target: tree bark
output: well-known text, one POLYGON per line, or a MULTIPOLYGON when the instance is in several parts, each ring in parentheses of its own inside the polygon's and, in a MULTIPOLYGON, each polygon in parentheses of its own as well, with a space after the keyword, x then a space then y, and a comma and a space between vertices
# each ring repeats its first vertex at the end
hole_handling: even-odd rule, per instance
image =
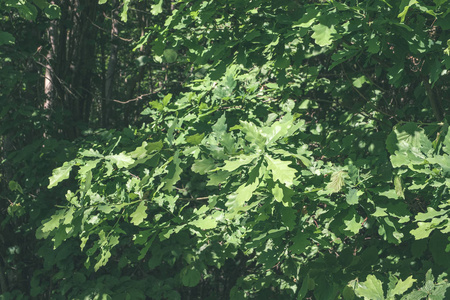
POLYGON ((77 137, 83 127, 88 127, 93 96, 92 87, 92 80, 94 75, 96 62, 95 43, 97 28, 91 23, 95 22, 98 5, 98 1, 84 0, 60 0, 58 4, 61 8, 61 19, 51 24, 48 31, 49 43, 51 47, 47 55, 47 61, 45 81, 45 94, 47 98, 43 108, 50 110, 57 104, 69 114, 69 118, 65 116, 65 126, 63 130, 67 138, 72 139, 77 137))
POLYGON ((117 37, 119 32, 118 29, 118 21, 117 19, 118 15, 117 11, 118 9, 117 5, 117 1, 112 1, 113 9, 111 15, 111 38, 110 36, 111 44, 110 55, 108 64, 108 68, 106 73, 105 84, 105 98, 102 102, 102 127, 108 127, 109 123, 109 105, 112 100, 114 76, 118 60, 118 52, 117 37))

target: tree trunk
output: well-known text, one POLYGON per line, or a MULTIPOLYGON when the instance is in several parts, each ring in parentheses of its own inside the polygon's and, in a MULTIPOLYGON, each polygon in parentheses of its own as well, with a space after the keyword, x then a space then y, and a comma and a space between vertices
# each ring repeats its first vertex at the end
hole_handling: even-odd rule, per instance
POLYGON ((61 8, 61 19, 51 24, 48 31, 50 49, 47 55, 47 60, 45 82, 45 89, 46 101, 43 108, 50 110, 57 104, 62 108, 69 117, 64 116, 65 127, 63 131, 66 137, 70 139, 76 138, 82 129, 88 127, 92 101, 93 101, 92 82, 93 76, 96 69, 95 41, 97 32, 96 27, 91 23, 95 22, 98 2, 89 0, 61 0, 58 4, 61 8))
POLYGON ((118 52, 117 37, 119 32, 118 29, 118 21, 117 19, 118 15, 117 11, 118 9, 117 4, 117 0, 112 2, 113 9, 111 15, 111 45, 110 54, 106 76, 105 81, 105 98, 102 102, 102 126, 106 128, 109 124, 109 105, 112 100, 113 88, 114 76, 118 60, 118 52))

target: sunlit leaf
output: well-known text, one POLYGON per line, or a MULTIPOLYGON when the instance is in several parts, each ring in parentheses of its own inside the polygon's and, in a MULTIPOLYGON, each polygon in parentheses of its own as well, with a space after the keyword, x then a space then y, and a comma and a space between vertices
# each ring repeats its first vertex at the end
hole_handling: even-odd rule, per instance
POLYGON ((190 222, 190 224, 191 224, 198 227, 203 230, 206 230, 215 228, 217 225, 217 221, 210 216, 190 222))
POLYGON ((143 222, 143 220, 147 218, 147 214, 146 211, 147 207, 144 201, 141 201, 134 212, 130 215, 131 219, 131 223, 132 223, 137 226, 143 222))
POLYGON ((123 152, 122 153, 114 155, 109 155, 104 158, 108 160, 109 160, 115 164, 116 164, 119 169, 121 168, 125 168, 134 163, 134 159, 129 156, 123 152))
POLYGON ((377 279, 374 275, 368 275, 366 279, 366 281, 359 283, 355 290, 356 295, 360 297, 364 297, 364 299, 373 300, 384 300, 384 294, 381 281, 377 279))
POLYGON ((336 193, 340 191, 345 184, 345 178, 347 175, 347 173, 343 171, 336 171, 331 175, 331 179, 327 186, 327 190, 331 193, 336 193))
POLYGON ((71 162, 66 162, 60 167, 53 170, 53 174, 52 175, 49 179, 50 182, 48 186, 48 190, 56 186, 60 182, 66 179, 68 179, 74 163, 73 161, 69 161, 71 162))
POLYGON ((411 275, 404 281, 400 279, 397 283, 395 287, 389 294, 391 296, 397 295, 401 295, 405 293, 408 289, 412 287, 412 285, 418 280, 413 279, 412 275, 411 275))
POLYGON ((311 37, 315 40, 316 44, 323 47, 324 46, 329 46, 333 42, 333 38, 337 33, 337 32, 333 25, 330 27, 327 26, 322 24, 318 24, 311 27, 314 32, 311 37))
POLYGON ((278 181, 284 184, 288 187, 292 185, 297 171, 289 166, 292 163, 288 161, 284 161, 277 159, 273 158, 266 154, 265 159, 267 163, 268 171, 269 169, 272 173, 272 174, 274 181, 278 181))
POLYGON ((181 167, 180 166, 181 161, 179 157, 179 151, 176 151, 173 157, 172 161, 169 165, 167 169, 168 170, 168 174, 164 177, 163 181, 165 182, 164 189, 165 190, 172 191, 175 184, 179 181, 181 177, 180 176, 183 171, 181 167))

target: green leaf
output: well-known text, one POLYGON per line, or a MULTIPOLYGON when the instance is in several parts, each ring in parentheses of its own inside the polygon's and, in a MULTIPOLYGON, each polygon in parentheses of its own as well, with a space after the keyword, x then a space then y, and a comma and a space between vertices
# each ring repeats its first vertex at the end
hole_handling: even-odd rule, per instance
POLYGON ((204 133, 200 134, 197 133, 197 134, 189 136, 186 137, 185 140, 187 143, 194 145, 199 145, 202 141, 205 135, 204 133))
POLYGON ((356 189, 350 189, 347 195, 346 196, 346 200, 349 205, 353 205, 358 204, 359 195, 358 194, 358 190, 356 189))
POLYGON ((26 20, 33 21, 36 19, 37 13, 37 8, 32 4, 25 1, 7 1, 6 5, 12 7, 16 8, 19 13, 21 17, 25 18, 26 20))
POLYGON ((144 201, 141 201, 136 209, 130 216, 132 218, 130 222, 137 226, 138 225, 142 223, 147 217, 146 209, 147 209, 146 205, 144 201))
POLYGON ((101 5, 107 3, 108 0, 100 0, 97 2, 101 5))
POLYGON ((296 210, 290 207, 283 207, 281 210, 281 219, 284 225, 290 229, 291 230, 295 227, 296 223, 296 210))
POLYGON ((372 53, 373 54, 378 53, 380 49, 380 42, 378 38, 376 37, 372 37, 374 38, 370 38, 367 43, 368 48, 368 52, 372 53))
POLYGON ((381 281, 377 279, 374 275, 368 275, 365 282, 363 282, 359 283, 355 290, 356 295, 360 297, 364 297, 364 299, 369 300, 384 300, 384 295, 381 281))
POLYGON ((449 0, 433 0, 433 2, 437 5, 435 6, 439 6, 447 2, 449 0))
POLYGON ((172 63, 176 62, 178 55, 176 51, 172 49, 165 49, 163 53, 163 55, 167 63, 172 63))
POLYGON ((421 239, 426 238, 430 235, 433 230, 433 228, 431 228, 431 223, 425 222, 417 222, 418 228, 415 229, 410 231, 410 232, 415 238, 417 240, 421 239))
POLYGON ((353 82, 352 84, 357 88, 361 88, 364 83, 369 83, 371 82, 367 80, 365 76, 361 76, 361 77, 356 78, 353 82))
POLYGON ((410 7, 418 3, 418 1, 416 0, 402 0, 402 2, 400 6, 400 12, 397 17, 400 18, 400 22, 403 23, 404 23, 405 18, 408 11, 410 7))
POLYGON ((21 186, 15 181, 11 180, 10 182, 9 180, 8 186, 9 188, 12 192, 17 191, 22 194, 23 194, 23 191, 21 186))
POLYGON ((86 161, 85 165, 81 167, 80 168, 78 172, 81 175, 83 175, 89 172, 97 166, 98 162, 100 162, 100 159, 96 159, 98 160, 94 160, 86 161))
POLYGON ((54 4, 50 4, 49 6, 44 9, 44 12, 47 18, 52 19, 59 19, 61 16, 61 10, 59 6, 54 4))
POLYGON ((173 94, 169 93, 163 98, 162 102, 164 106, 167 106, 170 101, 172 98, 173 94))
POLYGON ((289 187, 293 184, 293 180, 297 176, 295 175, 297 171, 294 169, 288 166, 292 163, 291 162, 279 160, 280 159, 275 159, 266 154, 265 156, 265 160, 267 164, 268 169, 272 172, 272 176, 274 181, 278 181, 284 184, 289 187))
POLYGON ((184 269, 183 269, 181 273, 182 275, 182 284, 187 287, 194 287, 200 282, 201 276, 200 272, 197 270, 192 266, 189 266, 184 269))
POLYGON ((350 219, 344 219, 344 223, 346 226, 345 230, 352 232, 354 234, 358 234, 362 227, 362 225, 359 219, 361 218, 356 219, 356 215, 352 213, 349 213, 348 217, 350 217, 350 219))
POLYGON ((66 179, 68 179, 74 163, 73 161, 69 161, 71 162, 66 162, 60 167, 53 170, 52 175, 49 179, 50 182, 48 186, 48 189, 50 189, 57 185, 58 185, 58 183, 66 179))
POLYGON ((168 170, 168 174, 162 179, 165 183, 163 190, 172 191, 174 186, 181 178, 180 176, 183 171, 180 166, 181 161, 179 158, 179 150, 177 150, 173 156, 173 160, 170 164, 167 169, 168 170))
POLYGON ((225 165, 224 166, 219 168, 221 170, 228 171, 226 172, 231 172, 239 168, 240 167, 247 165, 253 162, 256 157, 257 159, 257 155, 242 155, 238 157, 236 158, 238 159, 225 161, 225 165))
POLYGON ((230 172, 220 170, 214 173, 210 173, 208 176, 209 179, 207 183, 208 186, 217 186, 222 183, 226 182, 227 178, 228 180, 230 176, 230 172))
POLYGON ((219 138, 223 135, 223 134, 227 132, 226 115, 224 112, 219 119, 217 121, 212 127, 213 132, 214 132, 218 139, 219 138))
POLYGON ((213 228, 217 227, 217 221, 213 218, 210 216, 207 217, 202 219, 198 219, 194 221, 190 222, 190 224, 200 228, 200 229, 205 230, 213 229, 213 228))
POLYGON ((100 158, 104 156, 98 152, 100 151, 96 150, 90 149, 88 150, 84 150, 80 152, 79 151, 79 155, 83 156, 84 157, 96 157, 100 158))
POLYGON ((49 5, 49 3, 45 0, 32 0, 32 1, 38 8, 43 9, 49 5))
POLYGON ((295 192, 288 188, 284 185, 277 182, 276 182, 274 186, 271 191, 276 201, 280 202, 281 203, 286 207, 291 206, 292 202, 291 201, 291 197, 295 194, 293 193, 295 192))
POLYGON ((244 121, 240 121, 241 127, 242 125, 242 130, 245 134, 245 139, 248 141, 257 145, 261 148, 265 148, 264 147, 266 143, 266 139, 262 134, 259 128, 253 123, 246 122, 244 121))
POLYGON ((157 2, 157 3, 152 5, 151 12, 153 15, 157 15, 163 12, 162 8, 163 0, 156 0, 157 2))
POLYGON ((344 300, 354 300, 355 298, 355 293, 352 287, 348 285, 346 286, 345 286, 342 293, 343 297, 344 300))
POLYGON ((412 287, 413 283, 417 281, 418 280, 413 279, 412 275, 405 280, 406 281, 399 280, 396 285, 395 288, 388 293, 391 296, 397 295, 401 295, 407 291, 408 289, 412 287))
POLYGON ((104 158, 116 164, 119 169, 124 168, 126 168, 134 163, 134 159, 129 156, 123 152, 122 153, 115 155, 109 155, 104 158))
POLYGON ((236 190, 236 192, 229 196, 228 197, 229 200, 227 201, 226 205, 234 209, 240 210, 251 198, 253 195, 253 193, 257 188, 260 182, 257 180, 250 184, 242 185, 236 190))
POLYGON ((345 184, 345 180, 344 179, 347 175, 348 174, 344 171, 336 171, 331 175, 331 179, 329 183, 327 185, 327 190, 331 193, 338 193, 345 184))
POLYGON ((397 196, 403 199, 405 199, 404 192, 403 190, 401 178, 399 176, 395 176, 394 181, 395 191, 397 196))
POLYGON ((308 239, 309 235, 308 234, 304 232, 298 231, 296 235, 293 239, 293 243, 292 246, 289 247, 289 250, 298 255, 306 251, 306 248, 311 244, 309 240, 308 239))
POLYGON ((332 37, 337 34, 337 32, 332 24, 331 28, 322 24, 319 24, 317 25, 312 26, 312 31, 313 29, 314 33, 311 37, 314 39, 316 44, 323 47, 331 45, 333 41, 332 37))
POLYGON ((386 212, 387 208, 384 208, 376 207, 376 211, 371 215, 375 217, 381 217, 389 215, 386 212))
POLYGON ((299 300, 303 300, 306 295, 308 291, 309 281, 310 281, 309 274, 307 274, 307 275, 303 280, 300 290, 299 290, 297 299, 299 300))
POLYGON ((210 158, 203 158, 200 160, 196 160, 192 166, 191 168, 193 172, 199 173, 199 174, 203 175, 207 173, 208 171, 212 170, 215 166, 214 160, 210 158))
POLYGON ((448 213, 448 211, 443 209, 443 210, 436 211, 435 209, 431 207, 427 207, 427 212, 425 213, 418 213, 416 217, 415 218, 416 221, 423 221, 431 219, 444 215, 448 213))
POLYGON ((66 209, 61 209, 51 216, 51 218, 47 222, 43 223, 42 232, 49 232, 59 227, 60 225, 60 221, 65 218, 66 209))
POLYGON ((129 4, 131 0, 122 0, 123 6, 122 11, 120 15, 121 17, 121 21, 126 22, 127 22, 128 18, 128 14, 129 4))
POLYGON ((13 45, 15 43, 15 39, 13 35, 7 32, 1 31, 0 29, 0 46, 3 45, 13 45))

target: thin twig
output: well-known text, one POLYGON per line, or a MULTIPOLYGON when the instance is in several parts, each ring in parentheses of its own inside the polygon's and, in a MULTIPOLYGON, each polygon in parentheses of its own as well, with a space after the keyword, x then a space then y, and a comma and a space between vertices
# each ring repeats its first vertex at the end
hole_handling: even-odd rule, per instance
POLYGON ((210 198, 208 197, 200 197, 196 198, 179 198, 179 200, 192 201, 196 201, 207 200, 210 198))
POLYGON ((116 99, 110 100, 121 104, 126 104, 130 102, 141 100, 145 97, 148 96, 155 94, 162 90, 162 88, 160 88, 150 93, 144 94, 141 95, 135 98, 124 101, 121 101, 116 99))
MULTIPOLYGON (((93 25, 97 28, 105 32, 110 33, 109 31, 96 24, 90 19, 89 20, 92 24, 93 25)), ((113 36, 119 38, 119 39, 127 42, 131 42, 134 40, 132 39, 128 39, 118 36, 120 35, 114 34, 113 35, 113 36)))

